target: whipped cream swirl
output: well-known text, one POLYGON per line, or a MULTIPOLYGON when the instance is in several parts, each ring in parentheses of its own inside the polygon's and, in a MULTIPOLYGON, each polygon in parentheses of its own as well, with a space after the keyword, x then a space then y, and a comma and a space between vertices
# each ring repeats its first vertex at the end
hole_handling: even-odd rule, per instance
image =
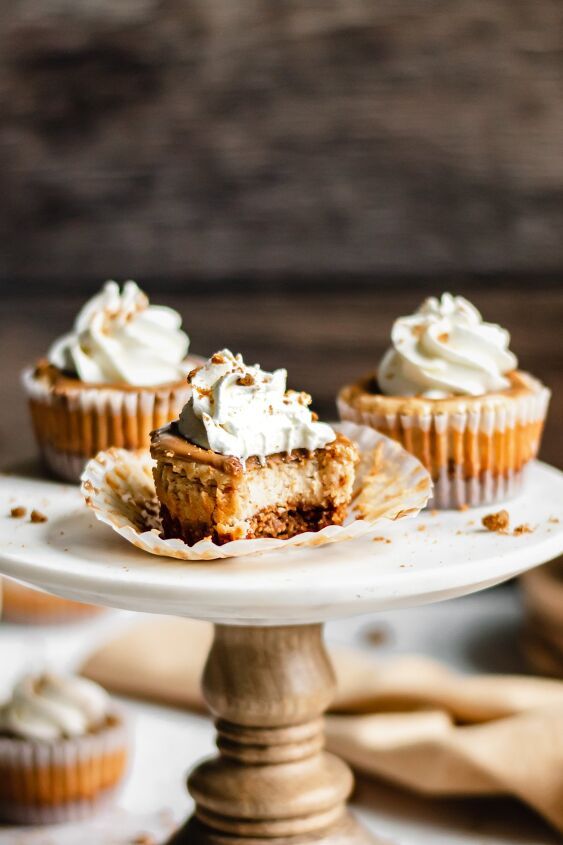
POLYGON ((287 371, 281 368, 271 373, 263 371, 258 365, 247 366, 240 355, 234 355, 227 349, 217 353, 203 366, 191 374, 192 395, 182 410, 178 426, 180 432, 185 438, 206 449, 244 459, 256 455, 262 460, 268 455, 302 448, 312 450, 323 447, 335 439, 335 433, 329 425, 317 421, 309 407, 312 398, 307 394, 286 390, 287 371))
POLYGON ((517 359, 509 350, 510 334, 498 325, 484 322, 478 310, 464 298, 445 293, 440 299, 432 297, 427 299, 414 315, 397 319, 392 328, 392 345, 383 358, 378 369, 378 383, 383 394, 395 396, 411 396, 416 395, 437 399, 446 398, 452 395, 479 395, 505 389, 511 384, 505 375, 517 368, 517 359))
POLYGON ((62 677, 51 674, 29 675, 21 679, 14 688, 11 700, 0 709, 0 730, 23 738, 48 741, 66 737, 82 736, 103 724, 110 710, 110 699, 106 692, 98 685, 85 679, 73 677, 62 677))
POLYGON ((107 281, 99 293, 85 304, 76 318, 73 331, 57 340, 48 351, 48 361, 62 370, 76 375, 82 381, 88 383, 124 383, 135 386, 152 386, 180 380, 187 374, 184 362, 189 346, 189 338, 181 329, 181 317, 176 311, 164 306, 150 305, 147 297, 133 281, 126 281, 121 292, 117 282, 107 281))

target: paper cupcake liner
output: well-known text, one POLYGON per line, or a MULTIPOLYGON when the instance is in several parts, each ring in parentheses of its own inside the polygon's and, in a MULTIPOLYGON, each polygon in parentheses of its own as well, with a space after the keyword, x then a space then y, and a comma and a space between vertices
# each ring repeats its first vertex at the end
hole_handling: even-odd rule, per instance
MULTIPOLYGON (((86 462, 100 451, 115 447, 129 449, 148 448, 151 431, 166 424, 177 417, 192 392, 186 381, 172 386, 125 390, 117 388, 89 386, 80 382, 54 389, 47 381, 36 377, 32 367, 22 373, 22 383, 28 396, 31 415, 37 442, 45 464, 54 475, 66 481, 78 482, 86 462)), ((195 366, 201 360, 194 355, 189 361, 195 366)))
POLYGON ((106 608, 80 603, 50 595, 34 588, 26 586, 10 579, 3 578, 0 584, 0 589, 2 593, 2 610, 1 617, 3 621, 20 624, 35 624, 40 625, 73 623, 94 617, 102 613, 106 612, 106 608))
POLYGON ((419 459, 432 475, 435 495, 429 500, 429 506, 442 509, 472 507, 498 502, 512 497, 518 493, 521 487, 526 466, 537 454, 550 397, 550 391, 529 376, 530 389, 497 405, 474 402, 466 409, 460 400, 459 409, 454 412, 426 413, 390 413, 374 412, 356 407, 340 395, 336 401, 341 419, 367 425, 395 439, 419 459))
POLYGON ((95 733, 85 736, 48 742, 7 737, 0 737, 0 820, 24 824, 50 823, 72 821, 87 817, 112 800, 120 786, 126 772, 129 740, 121 712, 116 723, 95 733))
POLYGON ((404 450, 399 444, 368 427, 347 422, 339 424, 336 429, 358 444, 361 458, 356 475, 355 492, 349 515, 343 525, 330 525, 317 532, 305 532, 288 539, 266 538, 237 540, 219 545, 206 538, 190 547, 180 539, 163 539, 160 535, 161 529, 159 511, 152 472, 154 463, 148 451, 129 452, 115 448, 102 453, 88 463, 83 475, 82 491, 86 501, 99 520, 107 524, 134 546, 152 554, 190 561, 210 560, 262 553, 276 549, 315 546, 352 539, 372 531, 382 519, 395 519, 417 515, 425 505, 431 492, 432 485, 429 475, 417 459, 404 450))

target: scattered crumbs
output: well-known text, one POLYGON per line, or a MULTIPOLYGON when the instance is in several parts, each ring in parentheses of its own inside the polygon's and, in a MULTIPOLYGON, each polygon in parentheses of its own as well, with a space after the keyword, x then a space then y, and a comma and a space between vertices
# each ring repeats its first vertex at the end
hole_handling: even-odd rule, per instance
POLYGON ((12 518, 17 518, 15 519, 23 518, 27 513, 27 508, 20 506, 15 507, 11 508, 10 514, 12 518))
POLYGON ((442 343, 448 343, 449 339, 449 335, 447 332, 443 332, 445 333, 440 334, 437 339, 442 343))
POLYGON ((422 524, 418 526, 417 531, 422 532, 426 531, 426 525, 422 524))
POLYGON ((62 529, 60 532, 60 536, 64 536, 64 532, 62 529))
POLYGON ((457 536, 463 535, 465 533, 460 529, 459 529, 455 532, 457 536))
POLYGON ((528 523, 524 523, 515 527, 513 533, 516 536, 529 533, 533 533, 534 529, 528 523))
POLYGON ((462 503, 458 508, 458 510, 464 512, 468 510, 469 509, 469 505, 466 503, 462 503))
POLYGON ((548 520, 549 523, 554 524, 559 524, 560 522, 559 518, 558 518, 555 516, 550 516, 548 520))
POLYGON ((131 845, 156 845, 156 841, 154 837, 150 834, 142 833, 137 835, 134 839, 131 840, 131 845))
POLYGON ((193 378, 194 378, 198 371, 199 371, 200 367, 196 367, 189 372, 187 378, 188 383, 191 383, 193 378))
POLYGON ((401 564, 400 563, 399 568, 413 568, 414 564, 401 564))
POLYGON ((435 517, 439 516, 438 515, 438 510, 436 509, 432 509, 430 512, 430 516, 435 517))
POLYGON ((48 521, 48 517, 40 511, 34 509, 31 511, 30 518, 30 523, 43 523, 48 521))
POLYGON ((255 384, 255 380, 253 376, 249 373, 237 378, 237 384, 241 386, 252 386, 255 384))
POLYGON ((68 552, 69 550, 66 546, 63 550, 64 552, 68 552))
POLYGON ((389 641, 389 630, 382 626, 373 626, 366 629, 363 633, 363 639, 371 645, 376 646, 380 646, 389 641))
POLYGON ((487 515, 482 518, 482 524, 488 531, 505 534, 508 532, 509 526, 509 513, 505 510, 501 510, 487 515))
POLYGON ((382 536, 377 536, 373 538, 373 542, 383 542, 387 544, 391 544, 391 540, 382 536))

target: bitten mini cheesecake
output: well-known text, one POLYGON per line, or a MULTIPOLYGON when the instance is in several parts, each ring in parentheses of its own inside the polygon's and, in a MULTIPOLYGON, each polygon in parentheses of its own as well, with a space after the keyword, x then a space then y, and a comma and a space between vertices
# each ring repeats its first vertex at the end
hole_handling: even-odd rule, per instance
POLYGON ((153 305, 133 281, 125 282, 122 291, 114 281, 105 284, 101 292, 84 305, 77 317, 72 331, 55 341, 45 358, 23 374, 23 383, 28 396, 34 430, 42 457, 53 474, 65 480, 78 481, 86 461, 99 452, 113 446, 129 449, 148 448, 150 431, 176 418, 191 393, 185 375, 203 359, 188 355, 189 338, 181 328, 181 316, 170 308, 153 305))
POLYGON ((316 418, 309 408, 311 396, 286 389, 287 372, 281 369, 269 374, 257 366, 247 366, 240 356, 223 349, 188 377, 193 391, 177 421, 152 433, 151 453, 157 463, 154 472, 157 495, 160 501, 163 532, 166 538, 180 538, 190 545, 206 537, 221 545, 233 540, 265 537, 288 538, 305 531, 317 531, 328 525, 343 523, 351 497, 358 451, 355 444, 316 418))
POLYGON ((518 492, 526 465, 537 455, 550 396, 550 391, 534 377, 517 369, 517 359, 509 349, 510 337, 507 331, 495 324, 484 322, 478 310, 464 298, 445 294, 440 299, 428 298, 414 315, 399 318, 393 325, 390 346, 376 371, 343 388, 337 400, 341 418, 368 425, 397 440, 420 460, 431 473, 434 484, 433 506, 443 508, 473 506, 500 501, 518 492))
POLYGON ((101 686, 81 678, 46 674, 27 675, 16 684, 11 697, 0 709, 0 817, 1 821, 29 824, 62 822, 83 818, 104 805, 113 797, 125 774, 128 756, 128 736, 123 717, 101 686))

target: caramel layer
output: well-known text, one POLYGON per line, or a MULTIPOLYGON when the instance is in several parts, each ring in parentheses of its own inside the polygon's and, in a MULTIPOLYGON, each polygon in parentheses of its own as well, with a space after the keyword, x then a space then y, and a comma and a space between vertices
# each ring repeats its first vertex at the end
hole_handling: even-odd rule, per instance
MULTIPOLYGON (((224 473, 232 475, 240 475, 243 471, 243 462, 238 458, 232 456, 224 455, 203 448, 181 436, 178 432, 177 424, 174 422, 164 427, 151 433, 151 454, 154 459, 165 463, 182 462, 187 463, 192 462, 208 465, 224 473)), ((311 452, 305 449, 296 449, 289 452, 276 453, 266 457, 265 466, 271 467, 277 463, 309 460, 311 456, 319 452, 323 452, 328 456, 336 456, 344 447, 349 446, 352 451, 354 447, 347 437, 341 434, 337 434, 336 439, 321 449, 311 452)), ((258 457, 252 456, 245 461, 247 470, 262 467, 258 457)))

